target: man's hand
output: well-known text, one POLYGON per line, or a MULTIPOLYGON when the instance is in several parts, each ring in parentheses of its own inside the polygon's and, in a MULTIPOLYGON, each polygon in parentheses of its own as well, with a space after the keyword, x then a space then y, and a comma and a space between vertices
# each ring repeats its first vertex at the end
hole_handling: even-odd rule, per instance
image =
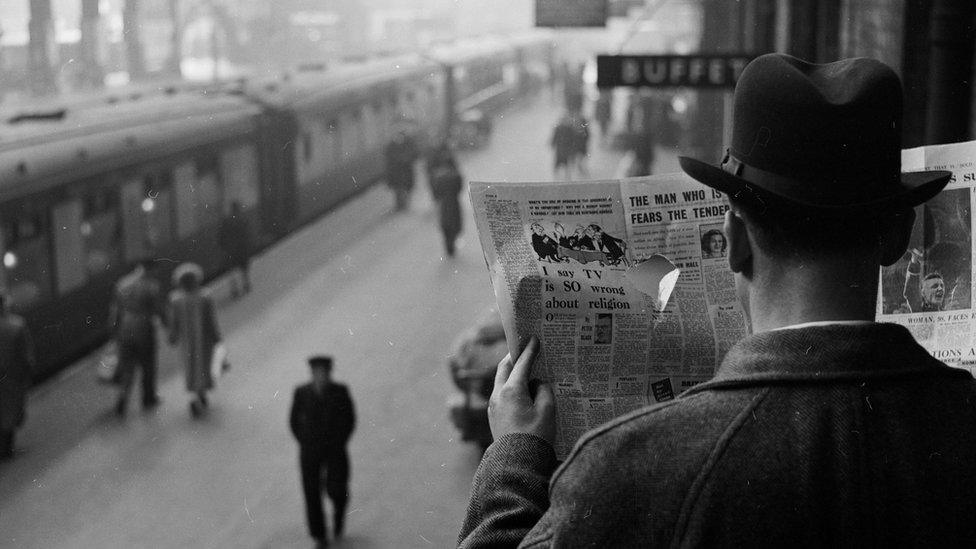
POLYGON ((534 398, 530 391, 529 382, 529 374, 539 348, 539 341, 533 336, 513 366, 511 356, 507 355, 499 364, 496 373, 494 388, 489 401, 488 416, 492 435, 496 440, 509 433, 526 433, 538 436, 553 444, 555 437, 554 396, 548 384, 533 384, 534 398))

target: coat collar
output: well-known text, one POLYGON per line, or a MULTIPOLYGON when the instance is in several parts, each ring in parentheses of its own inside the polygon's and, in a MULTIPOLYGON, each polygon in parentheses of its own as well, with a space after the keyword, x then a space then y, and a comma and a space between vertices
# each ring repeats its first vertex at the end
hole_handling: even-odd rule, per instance
POLYGON ((731 385, 736 386, 785 382, 811 382, 927 375, 943 375, 973 378, 967 371, 949 367, 932 357, 917 343, 905 327, 888 323, 872 323, 861 325, 837 324, 771 331, 749 336, 731 348, 723 360, 714 378, 687 391, 691 393, 731 385))

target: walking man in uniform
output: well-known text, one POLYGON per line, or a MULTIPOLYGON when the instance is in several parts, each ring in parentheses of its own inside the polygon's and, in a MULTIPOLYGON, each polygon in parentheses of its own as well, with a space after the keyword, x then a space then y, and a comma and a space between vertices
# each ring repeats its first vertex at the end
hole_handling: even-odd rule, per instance
POLYGON ((348 485, 350 469, 346 445, 355 427, 355 415, 353 403, 346 385, 333 382, 331 377, 333 358, 328 356, 314 356, 308 359, 312 377, 310 382, 296 388, 290 415, 290 428, 299 444, 301 477, 306 506, 306 515, 309 532, 321 548, 328 545, 322 498, 322 479, 325 478, 325 491, 333 506, 334 537, 339 538, 343 534, 345 510, 348 499, 348 485))
POLYGON ((118 357, 118 378, 120 389, 115 411, 118 416, 124 417, 137 366, 141 369, 142 404, 144 409, 151 409, 160 403, 156 392, 157 346, 155 320, 166 326, 165 306, 159 282, 153 277, 154 261, 147 259, 140 262, 132 272, 124 277, 117 283, 110 313, 110 326, 114 326, 118 357))
POLYGON ((9 296, 0 291, 0 459, 13 457, 15 430, 24 423, 26 394, 30 384, 30 375, 34 360, 33 348, 27 327, 23 318, 9 311, 9 296))

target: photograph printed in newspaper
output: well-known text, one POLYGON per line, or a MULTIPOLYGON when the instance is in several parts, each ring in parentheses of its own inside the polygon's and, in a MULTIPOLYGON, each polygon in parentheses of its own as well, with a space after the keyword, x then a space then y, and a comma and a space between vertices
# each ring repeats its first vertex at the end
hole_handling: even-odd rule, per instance
POLYGON ((973 273, 973 253, 972 224, 973 188, 976 183, 976 141, 902 150, 902 171, 947 170, 953 173, 951 181, 941 193, 916 209, 916 218, 908 249, 898 262, 882 269, 877 314, 877 321, 898 323, 907 327, 918 341, 935 357, 951 365, 976 373, 976 315, 972 301, 973 273))

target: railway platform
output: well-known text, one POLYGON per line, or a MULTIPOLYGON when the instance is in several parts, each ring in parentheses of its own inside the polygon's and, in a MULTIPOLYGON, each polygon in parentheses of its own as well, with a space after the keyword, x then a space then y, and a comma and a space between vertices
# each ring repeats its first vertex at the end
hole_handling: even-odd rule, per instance
MULTIPOLYGON (((232 367, 212 395, 212 411, 204 420, 191 419, 174 351, 161 344, 159 384, 163 405, 146 413, 133 406, 124 421, 112 414, 115 391, 95 380, 96 352, 30 392, 26 425, 18 434, 18 451, 12 460, 0 462, 0 547, 36 548, 193 547, 287 548, 313 546, 305 531, 296 447, 286 426, 293 387, 309 378, 305 358, 316 352, 335 356, 335 377, 350 387, 359 420, 351 443, 352 477, 346 536, 337 546, 355 548, 453 546, 480 454, 474 445, 461 443, 447 418, 446 399, 453 390, 445 362, 455 336, 494 300, 466 199, 464 229, 456 258, 444 258, 434 210, 421 178, 410 210, 393 214, 392 198, 384 186, 376 186, 255 258, 252 269, 253 293, 234 301, 222 279, 211 286, 232 367)), ((560 113, 542 97, 495 120, 493 136, 485 148, 458 154, 465 180, 550 180, 549 134, 560 113)), ((592 178, 610 178, 621 172, 622 154, 593 144, 589 166, 592 178)), ((662 172, 678 169, 674 151, 659 150, 656 169, 662 172)))

